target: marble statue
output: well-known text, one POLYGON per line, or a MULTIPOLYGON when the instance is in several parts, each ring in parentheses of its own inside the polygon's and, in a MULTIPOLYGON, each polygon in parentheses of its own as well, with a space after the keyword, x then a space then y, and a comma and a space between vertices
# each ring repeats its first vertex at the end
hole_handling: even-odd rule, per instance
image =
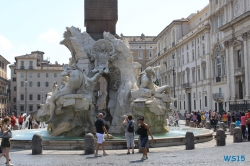
POLYGON ((171 96, 170 87, 166 85, 161 87, 154 85, 153 78, 158 67, 148 67, 141 73, 141 66, 138 62, 133 62, 133 56, 130 50, 128 41, 124 39, 118 39, 108 32, 103 32, 103 38, 96 41, 86 32, 81 32, 81 29, 73 27, 67 27, 64 33, 64 39, 59 43, 66 46, 72 54, 68 65, 64 65, 64 70, 61 74, 62 79, 60 87, 55 82, 44 104, 41 104, 41 109, 33 113, 37 120, 45 121, 49 124, 47 130, 54 136, 62 135, 67 136, 83 136, 87 132, 94 132, 94 123, 99 113, 103 113, 105 125, 108 129, 109 133, 120 134, 124 132, 124 127, 122 123, 125 114, 132 113, 134 117, 144 115, 148 124, 149 124, 153 133, 165 131, 165 125, 166 113, 170 110, 171 96), (106 92, 103 93, 107 96, 100 109, 98 103, 100 84, 98 81, 101 76, 107 83, 106 92))

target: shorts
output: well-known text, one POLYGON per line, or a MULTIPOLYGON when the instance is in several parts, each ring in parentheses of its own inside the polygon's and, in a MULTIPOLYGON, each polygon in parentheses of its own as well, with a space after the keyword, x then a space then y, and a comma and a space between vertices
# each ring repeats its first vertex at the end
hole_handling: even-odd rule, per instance
POLYGON ((146 148, 146 144, 148 141, 148 136, 146 137, 141 137, 141 148, 146 148))
POLYGON ((20 124, 22 127, 23 122, 19 122, 19 126, 20 124))
POLYGON ((185 119, 189 121, 190 119, 191 118, 187 118, 185 119))
POLYGON ((104 135, 105 134, 97 133, 96 134, 97 138, 97 143, 99 144, 103 144, 101 143, 105 142, 104 135))

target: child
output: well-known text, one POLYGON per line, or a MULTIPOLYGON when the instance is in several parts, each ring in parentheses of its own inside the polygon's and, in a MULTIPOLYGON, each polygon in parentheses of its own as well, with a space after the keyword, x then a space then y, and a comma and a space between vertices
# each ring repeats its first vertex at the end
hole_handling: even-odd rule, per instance
POLYGON ((237 118, 235 123, 236 125, 236 127, 240 127, 241 123, 239 119, 240 118, 237 118))

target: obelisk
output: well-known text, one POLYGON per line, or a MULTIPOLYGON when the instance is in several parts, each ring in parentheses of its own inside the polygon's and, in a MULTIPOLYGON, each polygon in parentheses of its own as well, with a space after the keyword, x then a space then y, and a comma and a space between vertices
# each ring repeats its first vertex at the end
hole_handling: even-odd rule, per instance
POLYGON ((85 0, 85 22, 86 32, 91 35, 92 38, 96 40, 104 38, 103 37, 103 33, 104 31, 109 32, 114 35, 116 35, 116 25, 118 18, 118 4, 117 0, 85 0))

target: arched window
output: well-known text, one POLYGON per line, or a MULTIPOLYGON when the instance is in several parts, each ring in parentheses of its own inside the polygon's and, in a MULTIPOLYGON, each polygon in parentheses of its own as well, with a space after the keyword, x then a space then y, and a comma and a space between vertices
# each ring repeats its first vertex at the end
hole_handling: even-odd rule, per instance
POLYGON ((204 43, 202 47, 203 47, 202 50, 203 48, 202 52, 203 50, 203 55, 205 55, 205 45, 204 43))
POLYGON ((187 51, 187 63, 189 63, 189 53, 187 51))
POLYGON ((223 75, 225 74, 224 71, 223 67, 224 69, 225 67, 224 62, 221 61, 224 61, 224 58, 221 57, 221 53, 220 50, 218 50, 215 52, 215 56, 213 64, 214 72, 214 77, 220 77, 222 76, 222 72, 223 70, 223 75))

